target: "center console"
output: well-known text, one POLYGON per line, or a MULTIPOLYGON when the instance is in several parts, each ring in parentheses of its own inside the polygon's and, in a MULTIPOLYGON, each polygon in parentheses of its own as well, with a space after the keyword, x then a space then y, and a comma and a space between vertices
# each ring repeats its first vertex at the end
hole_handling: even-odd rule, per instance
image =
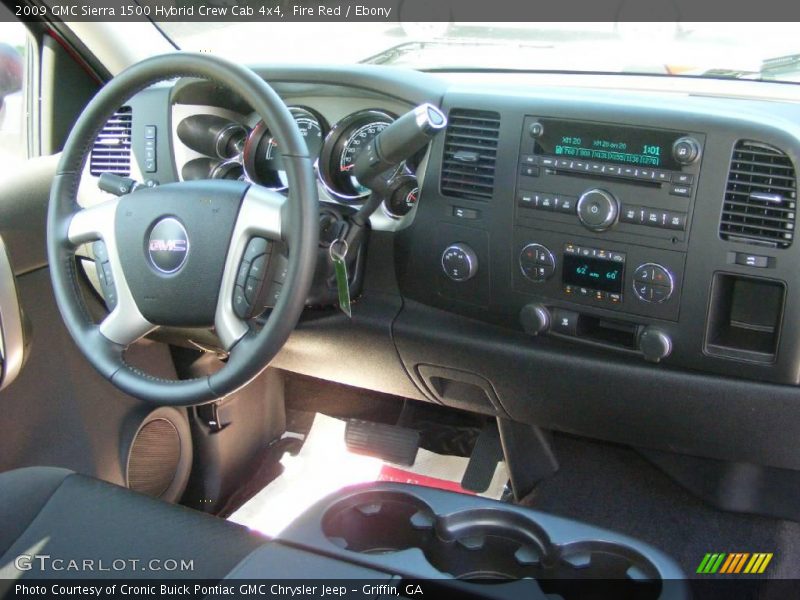
MULTIPOLYGON (((467 598, 561 598, 568 600, 580 598, 621 597, 648 600, 689 598, 685 576, 676 563, 655 548, 625 536, 533 510, 468 495, 396 483, 376 483, 344 489, 314 505, 277 537, 274 543, 264 547, 261 559, 256 553, 229 577, 256 578, 268 576, 281 556, 279 547, 323 556, 328 563, 316 572, 318 577, 383 579, 392 589, 385 596, 416 597, 427 591, 467 598)), ((291 577, 297 569, 290 566, 285 576, 291 577)))

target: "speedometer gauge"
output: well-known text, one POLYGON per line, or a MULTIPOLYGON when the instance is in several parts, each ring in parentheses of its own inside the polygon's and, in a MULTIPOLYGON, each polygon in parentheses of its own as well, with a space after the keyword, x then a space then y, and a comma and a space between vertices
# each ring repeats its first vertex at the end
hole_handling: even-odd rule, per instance
POLYGON ((345 200, 356 201, 369 195, 370 191, 359 183, 352 173, 355 162, 362 150, 382 131, 395 120, 395 116, 387 112, 376 110, 366 110, 349 115, 336 124, 326 138, 320 155, 319 170, 321 179, 327 190, 339 198, 345 200))
MULTIPOLYGON (((288 183, 278 140, 273 137, 268 127, 264 121, 259 121, 248 137, 244 148, 243 161, 245 172, 250 180, 273 190, 285 190, 288 183)), ((322 116, 308 108, 302 107, 289 107, 291 112, 308 148, 310 157, 316 162, 322 148, 324 137, 328 130, 327 124, 322 116)))

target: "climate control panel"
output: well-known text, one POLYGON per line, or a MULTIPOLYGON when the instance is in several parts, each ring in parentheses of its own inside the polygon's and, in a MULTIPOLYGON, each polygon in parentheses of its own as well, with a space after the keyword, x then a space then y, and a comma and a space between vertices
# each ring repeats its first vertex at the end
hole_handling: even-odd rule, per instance
POLYGON ((524 299, 551 305, 556 302, 588 306, 599 309, 671 320, 677 320, 685 256, 683 252, 626 244, 600 245, 596 238, 574 236, 566 239, 560 232, 523 228, 515 228, 514 245, 513 288, 524 295, 524 299))

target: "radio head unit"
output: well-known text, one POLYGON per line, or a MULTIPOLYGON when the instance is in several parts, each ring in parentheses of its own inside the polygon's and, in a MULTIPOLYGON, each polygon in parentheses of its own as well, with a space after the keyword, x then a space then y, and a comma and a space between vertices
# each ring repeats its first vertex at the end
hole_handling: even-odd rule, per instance
POLYGON ((683 166, 695 161, 699 156, 699 148, 694 146, 689 136, 671 131, 570 120, 543 118, 536 121, 535 154, 625 165, 673 171, 680 171, 683 166))

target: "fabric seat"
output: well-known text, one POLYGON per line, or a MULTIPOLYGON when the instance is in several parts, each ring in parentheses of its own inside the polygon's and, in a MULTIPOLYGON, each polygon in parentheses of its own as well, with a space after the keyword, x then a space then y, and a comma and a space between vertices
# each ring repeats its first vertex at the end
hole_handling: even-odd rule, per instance
POLYGON ((172 505, 102 481, 59 468, 33 467, 0 473, 0 579, 49 578, 193 578, 212 579, 223 578, 246 556, 268 540, 240 526, 184 507, 172 505))

